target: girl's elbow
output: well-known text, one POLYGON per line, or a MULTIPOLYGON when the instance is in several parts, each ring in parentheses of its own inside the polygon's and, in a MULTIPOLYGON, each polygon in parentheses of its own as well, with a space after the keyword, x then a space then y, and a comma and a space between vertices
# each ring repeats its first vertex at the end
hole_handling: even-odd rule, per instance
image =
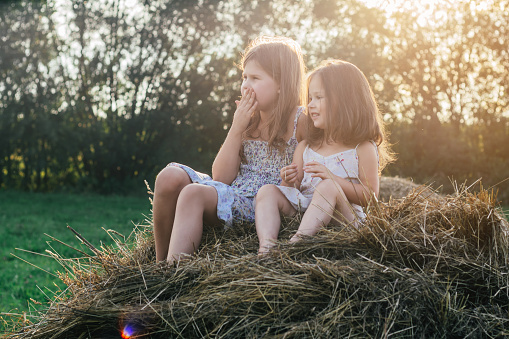
POLYGON ((376 191, 371 190, 365 195, 364 202, 364 206, 368 206, 368 205, 378 201, 378 191, 374 192, 376 191))
POLYGON ((375 199, 378 200, 379 194, 379 189, 374 189, 370 191, 370 197, 375 199))
POLYGON ((221 182, 228 185, 232 185, 231 184, 235 178, 224 174, 214 174, 214 171, 212 174, 212 179, 215 181, 221 182))
POLYGON ((365 207, 369 206, 372 203, 378 201, 378 192, 376 192, 372 190, 363 190, 362 195, 357 197, 358 203, 360 206, 365 207))

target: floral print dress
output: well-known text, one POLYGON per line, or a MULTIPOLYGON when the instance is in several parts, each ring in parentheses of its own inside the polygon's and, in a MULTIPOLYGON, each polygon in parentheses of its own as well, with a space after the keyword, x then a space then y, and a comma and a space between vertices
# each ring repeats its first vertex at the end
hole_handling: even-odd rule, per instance
MULTIPOLYGON (((353 183, 360 183, 359 179, 359 164, 357 152, 357 148, 351 149, 328 156, 323 156, 311 149, 308 144, 303 153, 303 163, 305 164, 311 161, 315 161, 320 163, 327 167, 334 175, 347 179, 353 183)), ((317 177, 311 177, 311 173, 304 173, 303 179, 301 183, 300 190, 293 187, 277 186, 286 197, 293 207, 298 211, 303 212, 309 207, 316 187, 322 179, 317 177)), ((351 204, 354 212, 360 219, 364 218, 365 214, 361 206, 355 204, 351 204)), ((372 142, 375 148, 377 148, 376 144, 372 142)))
POLYGON ((254 198, 259 189, 264 185, 269 184, 279 185, 281 183, 280 172, 281 168, 288 165, 292 162, 293 154, 298 143, 296 137, 296 132, 297 122, 301 114, 304 110, 303 107, 299 107, 294 122, 293 135, 287 142, 286 146, 282 154, 276 149, 269 149, 268 142, 259 140, 243 140, 242 145, 246 161, 240 165, 239 173, 231 185, 212 180, 209 175, 195 171, 188 166, 172 162, 167 166, 174 166, 184 169, 189 176, 192 182, 207 185, 215 188, 218 194, 217 213, 218 218, 225 223, 226 227, 245 222, 253 223, 255 219, 254 198))

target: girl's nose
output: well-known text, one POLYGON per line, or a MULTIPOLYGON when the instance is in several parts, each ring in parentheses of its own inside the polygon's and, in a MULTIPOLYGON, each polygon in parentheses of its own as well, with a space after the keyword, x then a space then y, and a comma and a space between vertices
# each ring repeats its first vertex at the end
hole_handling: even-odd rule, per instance
POLYGON ((248 84, 243 83, 241 87, 241 93, 243 96, 245 92, 249 89, 251 89, 251 86, 247 85, 248 84))
POLYGON ((245 90, 251 87, 248 81, 246 80, 244 80, 241 87, 242 90, 245 90))

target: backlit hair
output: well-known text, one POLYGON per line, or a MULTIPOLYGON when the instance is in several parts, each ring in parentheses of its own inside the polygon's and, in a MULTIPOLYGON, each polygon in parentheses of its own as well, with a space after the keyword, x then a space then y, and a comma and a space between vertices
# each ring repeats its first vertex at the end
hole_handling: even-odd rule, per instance
POLYGON ((379 170, 381 171, 385 165, 395 159, 386 140, 386 134, 384 122, 375 100, 373 93, 365 76, 354 64, 341 60, 326 60, 310 73, 307 80, 307 89, 313 77, 318 77, 322 84, 327 108, 325 130, 315 127, 308 113, 308 143, 312 146, 317 146, 325 142, 340 142, 348 146, 355 147, 362 142, 372 140, 377 144, 380 162, 379 170))
MULTIPOLYGON (((307 95, 303 79, 305 72, 305 67, 301 49, 299 44, 292 39, 281 37, 272 37, 262 36, 253 40, 245 50, 240 65, 242 72, 249 61, 255 61, 266 73, 270 75, 279 86, 280 90, 277 101, 267 123, 269 140, 268 139, 269 148, 275 148, 282 152, 286 144, 285 136, 289 125, 289 120, 296 107, 305 103, 305 99, 307 95)), ((260 135, 253 135, 260 122, 260 111, 254 113, 246 130, 243 137, 256 138, 260 135)))

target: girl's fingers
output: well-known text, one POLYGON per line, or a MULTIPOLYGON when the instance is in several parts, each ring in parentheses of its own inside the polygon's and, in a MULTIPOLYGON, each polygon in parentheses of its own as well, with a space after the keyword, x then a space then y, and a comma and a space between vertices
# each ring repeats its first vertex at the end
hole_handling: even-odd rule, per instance
POLYGON ((280 174, 281 178, 285 181, 290 183, 294 181, 297 176, 298 173, 295 168, 294 170, 295 165, 289 165, 281 169, 280 174))
POLYGON ((325 174, 325 172, 320 170, 321 169, 305 169, 304 172, 309 173, 316 175, 321 175, 325 174))
POLYGON ((287 171, 286 176, 286 178, 294 178, 296 175, 296 173, 288 173, 287 171))
POLYGON ((316 172, 317 171, 322 171, 324 170, 324 166, 322 164, 312 161, 314 162, 309 162, 305 164, 304 169, 304 170, 308 172, 312 171, 316 172))
POLYGON ((297 172, 291 171, 287 171, 283 173, 283 177, 284 176, 287 178, 291 178, 296 176, 297 174, 297 172))
POLYGON ((289 182, 296 178, 296 175, 294 174, 287 174, 285 178, 286 178, 285 181, 289 182))
POLYGON ((246 105, 245 104, 247 100, 248 102, 248 100, 250 96, 250 90, 248 89, 246 90, 245 90, 241 97, 240 104, 246 105))
POLYGON ((251 114, 256 110, 258 102, 256 100, 249 110, 248 113, 251 114))
POLYGON ((247 89, 241 99, 238 108, 240 108, 246 110, 246 113, 251 114, 255 111, 257 105, 257 101, 255 99, 255 94, 253 90, 251 89, 247 89))
POLYGON ((246 107, 250 110, 254 110, 255 107, 257 103, 254 92, 250 92, 249 96, 246 99, 246 107))

